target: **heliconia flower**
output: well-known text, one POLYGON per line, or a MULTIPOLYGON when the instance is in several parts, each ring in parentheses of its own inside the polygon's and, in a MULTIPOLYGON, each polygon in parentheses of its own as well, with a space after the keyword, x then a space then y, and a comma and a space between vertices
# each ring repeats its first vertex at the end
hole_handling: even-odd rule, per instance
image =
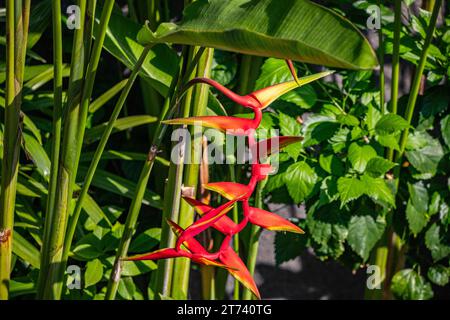
POLYGON ((192 238, 213 225, 216 221, 229 212, 235 204, 236 200, 231 200, 220 206, 211 210, 196 221, 183 231, 178 238, 176 244, 176 249, 179 250, 181 246, 188 238, 192 238))
MULTIPOLYGON (((260 299, 260 295, 256 285, 250 273, 245 265, 239 256, 234 251, 230 245, 229 237, 226 237, 219 251, 215 254, 220 262, 216 262, 220 266, 227 269, 233 277, 234 277, 250 290, 260 299)), ((201 252, 206 249, 194 238, 190 238, 183 244, 195 252, 201 252)), ((176 235, 181 236, 183 229, 175 223, 171 221, 169 222, 173 230, 176 235)), ((203 252, 203 256, 207 256, 208 253, 203 252)))
POLYGON ((299 142, 303 140, 303 137, 293 136, 275 136, 261 141, 256 145, 255 150, 251 152, 258 156, 258 159, 265 159, 269 156, 274 152, 278 152, 285 147, 291 144, 299 142))
POLYGON ((183 197, 201 217, 185 229, 171 221, 167 221, 177 237, 175 248, 168 248, 127 258, 124 260, 154 260, 181 257, 187 257, 198 263, 225 268, 247 288, 260 298, 260 294, 252 276, 239 256, 231 247, 232 236, 241 231, 249 222, 269 230, 299 233, 305 233, 302 229, 289 221, 273 213, 249 205, 249 200, 253 193, 258 182, 266 178, 273 170, 270 164, 264 163, 270 155, 293 143, 301 141, 302 137, 273 137, 257 143, 255 139, 255 131, 260 125, 262 117, 262 110, 267 107, 276 99, 287 92, 332 73, 326 72, 298 78, 292 61, 288 60, 287 64, 294 80, 278 84, 241 96, 235 93, 213 80, 205 78, 195 78, 186 85, 183 91, 195 84, 200 83, 211 85, 227 97, 236 103, 252 110, 255 118, 251 119, 228 116, 204 116, 166 120, 165 124, 192 125, 199 125, 216 129, 236 135, 243 135, 247 137, 249 147, 252 153, 252 159, 257 161, 251 165, 251 176, 247 185, 234 182, 214 182, 203 184, 203 188, 218 193, 229 201, 215 208, 190 197, 183 197), (225 235, 219 250, 213 253, 209 252, 196 240, 195 236, 211 227, 225 235), (230 219, 227 214, 237 202, 241 203, 243 212, 241 221, 237 223, 230 219))
POLYGON ((304 234, 303 230, 294 224, 276 214, 254 207, 250 207, 249 214, 248 218, 250 223, 257 225, 265 229, 276 231, 286 231, 296 233, 304 234))
POLYGON ((247 288, 252 291, 255 296, 259 299, 261 299, 260 293, 252 276, 243 262, 237 253, 229 246, 225 250, 221 251, 219 256, 219 260, 230 269, 227 270, 239 281, 247 288))
MULTIPOLYGON (((210 254, 198 241, 193 238, 191 238, 183 244, 187 250, 182 249, 178 250, 171 248, 167 248, 154 251, 150 253, 146 253, 124 258, 122 260, 129 261, 156 260, 183 257, 191 259, 195 262, 203 265, 214 266, 227 269, 231 268, 217 261, 215 261, 219 255, 217 253, 212 260, 210 254)), ((184 230, 174 222, 169 220, 168 222, 175 234, 180 235, 184 230)))
POLYGON ((231 134, 244 135, 246 131, 258 128, 262 118, 261 110, 269 106, 271 103, 284 94, 294 89, 321 78, 326 76, 332 73, 332 71, 328 71, 300 78, 293 72, 294 80, 274 85, 264 88, 243 96, 238 95, 233 92, 212 79, 204 78, 195 78, 188 83, 187 88, 197 83, 204 83, 212 86, 236 103, 248 108, 252 109, 255 115, 253 119, 247 119, 229 116, 202 116, 186 118, 171 119, 162 122, 167 124, 178 125, 184 124, 193 125, 199 125, 205 127, 213 128, 225 131, 231 134))
MULTIPOLYGON (((249 207, 249 213, 248 218, 251 223, 272 231, 284 231, 304 234, 303 230, 294 224, 276 214, 269 212, 265 210, 253 207, 249 207)), ((227 216, 223 216, 215 222, 212 226, 223 234, 230 235, 235 234, 235 231, 240 227, 227 216)), ((201 216, 207 213, 214 208, 212 207, 192 198, 186 197, 182 198, 189 203, 195 210, 201 216)))

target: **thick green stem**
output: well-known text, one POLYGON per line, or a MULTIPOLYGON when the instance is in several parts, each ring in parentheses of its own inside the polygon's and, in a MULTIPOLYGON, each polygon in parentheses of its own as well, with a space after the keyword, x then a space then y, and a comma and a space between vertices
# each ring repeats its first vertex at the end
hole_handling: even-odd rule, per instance
MULTIPOLYGON (((254 274, 256 263, 259 245, 259 240, 261 228, 255 225, 251 225, 251 232, 248 252, 247 259, 247 267, 252 277, 254 274)), ((258 183, 256 188, 255 199, 255 207, 262 208, 263 204, 263 196, 262 192, 266 183, 267 183, 267 178, 258 183)), ((251 300, 253 296, 252 291, 247 288, 243 290, 242 299, 245 300, 251 300)))
POLYGON ((65 239, 63 259, 64 265, 66 265, 71 245, 81 211, 83 206, 83 202, 88 193, 89 188, 109 138, 113 130, 116 121, 128 96, 131 89, 136 79, 140 69, 151 47, 149 46, 145 47, 130 76, 113 110, 107 125, 95 152, 93 156, 92 161, 88 170, 73 213, 68 226, 67 234, 65 239))
MULTIPOLYGON (((54 207, 57 187, 58 171, 61 143, 61 137, 62 95, 62 63, 62 36, 61 13, 61 5, 59 1, 52 1, 52 15, 53 37, 53 57, 54 81, 53 86, 54 94, 52 138, 51 162, 47 201, 46 206, 46 222, 52 221, 51 215, 54 211, 54 207)), ((43 235, 49 235, 49 230, 47 229, 51 227, 50 223, 45 223, 43 235)), ((45 256, 47 252, 41 251, 41 257, 45 256)), ((43 258, 41 259, 45 261, 47 259, 43 258)))
MULTIPOLYGON (((400 65, 400 45, 401 23, 401 10, 402 0, 395 0, 395 11, 393 49, 392 67, 391 90, 391 102, 390 100, 391 108, 390 112, 397 115, 398 103, 399 77, 400 65)), ((392 148, 388 148, 387 153, 387 158, 392 161, 393 159, 394 151, 392 148)))
POLYGON ((23 75, 26 53, 26 47, 28 36, 29 17, 30 7, 30 0, 18 1, 8 0, 6 7, 6 94, 6 100, 5 117, 3 137, 3 153, 1 183, 0 212, 0 300, 4 300, 8 299, 9 286, 11 267, 12 243, 16 194, 17 177, 19 165, 19 157, 21 140, 22 136, 21 131, 22 124, 21 107, 21 99, 23 80, 23 75))
MULTIPOLYGON (((188 189, 190 194, 195 197, 198 181, 200 163, 202 151, 202 137, 201 130, 195 133, 195 128, 191 128, 190 132, 192 137, 190 147, 191 163, 187 164, 185 168, 185 174, 183 186, 188 189)), ((190 259, 177 259, 174 263, 172 294, 171 296, 178 299, 187 299, 187 295, 189 282, 190 259)), ((184 114, 183 117, 194 116, 200 116, 205 114, 208 100, 209 90, 208 86, 204 85, 199 85, 194 88, 191 108, 185 108, 192 110, 191 114, 184 114)), ((213 49, 206 49, 199 61, 196 74, 197 77, 210 77, 213 54, 213 49)), ((180 205, 180 211, 178 219, 178 224, 184 228, 193 223, 194 219, 194 212, 193 208, 183 201, 180 205)))
MULTIPOLYGON (((421 83, 422 76, 426 64, 428 53, 433 37, 436 27, 437 19, 439 15, 440 9, 442 4, 442 0, 437 0, 435 3, 429 25, 427 29, 426 39, 425 40, 418 65, 416 69, 414 78, 412 83, 408 101, 405 114, 405 118, 410 125, 411 123, 421 83)), ((397 162, 401 161, 401 159, 405 150, 407 140, 409 131, 409 127, 403 131, 400 141, 400 151, 396 154, 395 161, 397 162)))

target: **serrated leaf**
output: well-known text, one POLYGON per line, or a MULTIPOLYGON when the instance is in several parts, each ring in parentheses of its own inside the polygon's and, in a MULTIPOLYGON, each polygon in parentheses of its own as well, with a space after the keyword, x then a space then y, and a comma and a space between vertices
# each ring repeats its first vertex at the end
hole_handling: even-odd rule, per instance
POLYGON ((412 269, 403 269, 395 274, 392 280, 391 288, 392 292, 397 299, 410 300, 427 300, 433 298, 433 292, 430 284, 420 275, 412 269))
POLYGON ((297 234, 289 232, 277 232, 275 236, 275 259, 277 266, 284 262, 294 259, 300 255, 306 247, 307 237, 304 235, 297 234))
POLYGON ((364 174, 361 178, 364 184, 364 193, 368 196, 373 200, 378 203, 395 207, 395 199, 393 191, 389 187, 385 180, 382 178, 372 178, 371 176, 364 174))
POLYGON ((446 286, 449 282, 450 273, 450 269, 449 268, 442 265, 435 265, 431 267, 430 267, 427 273, 428 279, 435 284, 441 286, 446 286))
POLYGON ((85 278, 85 288, 86 288, 97 283, 102 279, 103 275, 103 265, 99 259, 95 259, 93 260, 88 262, 86 266, 85 278))
POLYGON ((373 177, 378 177, 382 176, 396 165, 396 164, 388 160, 378 156, 369 160, 365 169, 367 174, 371 175, 373 177))
POLYGON ((377 156, 375 149, 368 145, 361 145, 354 141, 350 146, 348 152, 348 158, 354 169, 360 172, 364 171, 369 160, 377 156))
POLYGON ((450 255, 450 246, 448 246, 448 239, 445 238, 445 235, 441 234, 441 228, 438 224, 434 223, 427 231, 425 235, 425 242, 426 246, 430 251, 434 261, 438 261, 445 258, 450 255))
POLYGON ((351 218, 350 220, 347 240, 352 249, 365 261, 369 258, 370 253, 372 249, 381 237, 383 234, 386 224, 380 221, 376 221, 371 215, 365 215, 361 216, 357 215, 351 218))
POLYGON ((344 211, 333 210, 333 207, 327 206, 321 207, 318 211, 310 212, 307 217, 307 223, 308 233, 312 238, 314 240, 313 245, 315 252, 319 257, 324 258, 332 257, 336 259, 343 254, 345 250, 344 243, 348 234, 348 229, 349 215, 344 211))
POLYGON ((359 120, 355 116, 348 114, 341 114, 336 117, 336 118, 339 123, 349 126, 358 126, 359 124, 359 120))
POLYGON ((398 115, 394 114, 387 114, 382 116, 375 126, 375 130, 377 134, 382 135, 388 135, 396 132, 401 131, 409 127, 409 125, 407 121, 402 117, 398 115))
POLYGON ((428 133, 420 131, 416 131, 409 135, 408 138, 406 156, 411 165, 421 173, 427 175, 427 179, 433 177, 436 173, 438 165, 444 155, 444 152, 439 140, 432 138, 428 133), (418 149, 419 144, 418 140, 420 140, 420 146, 418 149))
POLYGON ((333 154, 326 155, 322 154, 321 154, 319 158, 319 163, 322 169, 326 171, 328 173, 337 176, 342 176, 344 173, 344 167, 342 161, 337 157, 333 154))
POLYGON ((375 137, 377 142, 381 145, 385 147, 391 148, 391 149, 399 151, 400 149, 400 147, 398 143, 398 135, 378 135, 375 137))
POLYGON ((337 186, 339 194, 341 201, 341 208, 347 203, 352 200, 354 200, 360 197, 364 194, 365 190, 365 184, 360 180, 356 178, 350 177, 342 177, 338 179, 337 186))
POLYGON ((427 225, 428 221, 428 217, 427 215, 429 198, 427 189, 422 182, 418 182, 414 184, 408 183, 408 189, 410 196, 407 204, 406 211, 406 216, 408 221, 409 227, 413 234, 416 235, 427 225))
POLYGON ((288 189, 290 195, 296 203, 300 203, 304 201, 310 195, 315 184, 317 180, 317 176, 313 169, 305 162, 301 161, 293 164, 288 168, 284 177, 284 181, 288 189))

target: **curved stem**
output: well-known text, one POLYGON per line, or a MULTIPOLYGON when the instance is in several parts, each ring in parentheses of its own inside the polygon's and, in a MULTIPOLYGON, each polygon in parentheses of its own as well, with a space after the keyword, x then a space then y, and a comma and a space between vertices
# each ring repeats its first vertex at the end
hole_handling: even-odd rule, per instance
MULTIPOLYGON (((391 103, 391 108, 390 112, 397 115, 398 103, 399 73, 400 69, 400 44, 401 22, 401 16, 402 0, 395 0, 395 8, 394 29, 393 50, 392 67, 391 90, 391 98, 390 105, 391 103)), ((387 158, 392 161, 393 159, 394 151, 392 148, 388 148, 387 153, 387 158)))

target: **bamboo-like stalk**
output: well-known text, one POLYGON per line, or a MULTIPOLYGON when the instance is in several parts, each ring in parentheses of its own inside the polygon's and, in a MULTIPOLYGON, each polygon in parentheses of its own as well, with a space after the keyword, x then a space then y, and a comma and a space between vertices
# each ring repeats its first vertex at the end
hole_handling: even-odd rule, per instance
MULTIPOLYGON (((401 14, 402 0, 395 0, 394 36, 393 43, 392 73, 391 82, 391 99, 390 103, 391 107, 390 112, 397 115, 398 103, 399 77, 400 67, 400 44, 401 22, 401 14)), ((388 148, 387 153, 387 158, 392 161, 393 160, 394 152, 393 148, 388 148)))
MULTIPOLYGON (((252 277, 254 274, 259 245, 259 240, 261 228, 259 226, 253 225, 251 227, 251 233, 247 258, 247 267, 252 277)), ((267 178, 259 182, 256 188, 255 197, 255 207, 259 208, 263 208, 263 191, 264 187, 267 182, 267 178)), ((253 294, 250 289, 244 288, 242 295, 242 300, 250 300, 253 298, 253 294)))
POLYGON ((100 162, 103 152, 114 127, 116 121, 129 94, 130 91, 139 73, 139 71, 151 47, 147 45, 144 49, 124 87, 115 106, 95 152, 88 170, 73 213, 69 222, 64 246, 63 261, 63 265, 66 265, 76 227, 82 208, 84 200, 87 194, 99 162, 100 162))
MULTIPOLYGON (((184 187, 192 190, 192 197, 196 195, 199 173, 199 162, 201 158, 202 148, 202 138, 194 128, 190 128, 190 132, 192 137, 190 146, 191 162, 185 166, 184 187)), ((172 293, 171 296, 178 299, 187 299, 190 269, 190 260, 184 258, 178 259, 174 262, 172 293)), ((192 109, 191 114, 184 114, 183 117, 194 116, 200 116, 205 114, 208 100, 209 88, 207 85, 198 85, 194 88, 193 95, 192 106, 188 109, 192 109)), ((210 77, 213 57, 213 49, 210 48, 205 50, 198 63, 196 77, 210 77)), ((185 202, 181 202, 178 223, 183 229, 194 222, 194 209, 185 202)))
POLYGON ((17 176, 19 165, 19 157, 22 134, 21 99, 28 32, 30 8, 30 0, 18 1, 8 0, 6 5, 6 102, 3 141, 3 155, 1 180, 0 215, 0 300, 8 300, 11 263, 14 219, 14 214, 16 195, 17 176))
MULTIPOLYGON (((179 214, 184 165, 184 158, 185 138, 183 138, 183 143, 180 145, 178 157, 178 164, 171 162, 169 170, 169 174, 164 193, 164 203, 162 227, 161 240, 161 247, 173 247, 176 241, 175 237, 166 221, 168 219, 177 222, 179 214)), ((172 277, 174 262, 172 259, 158 261, 158 267, 154 291, 157 295, 159 293, 164 296, 171 296, 172 277)), ((194 88, 190 88, 186 92, 182 106, 183 116, 189 115, 194 88)), ((188 80, 193 78, 196 72, 196 67, 184 75, 188 80)), ((194 47, 190 47, 187 61, 191 61, 195 53, 194 47)))
POLYGON ((53 205, 49 206, 54 211, 46 212, 43 240, 43 244, 41 250, 41 262, 37 290, 37 299, 52 299, 56 298, 57 294, 54 290, 54 283, 58 283, 59 269, 62 253, 63 240, 67 218, 67 206, 71 199, 68 190, 71 166, 67 158, 71 150, 75 148, 75 144, 68 144, 68 137, 75 137, 75 131, 72 127, 77 120, 77 110, 79 106, 85 67, 85 54, 84 27, 86 8, 86 0, 79 0, 78 5, 80 9, 80 28, 75 30, 72 50, 71 65, 68 90, 65 111, 65 122, 60 162, 58 165, 58 172, 57 187, 54 195, 49 194, 48 197, 56 199, 53 205))
MULTIPOLYGON (((53 109, 52 139, 51 160, 50 174, 46 207, 46 221, 52 221, 51 215, 54 211, 54 207, 56 195, 58 171, 61 143, 61 137, 62 95, 62 88, 63 84, 62 71, 63 60, 62 53, 62 35, 61 12, 61 3, 58 1, 52 1, 52 18, 53 40, 53 68, 54 72, 53 93, 54 100, 53 109)), ((44 236, 48 236, 50 224, 46 223, 44 227, 44 236)), ((41 254, 42 258, 46 253, 42 250, 41 254)), ((48 241, 44 240, 44 243, 48 241)))

